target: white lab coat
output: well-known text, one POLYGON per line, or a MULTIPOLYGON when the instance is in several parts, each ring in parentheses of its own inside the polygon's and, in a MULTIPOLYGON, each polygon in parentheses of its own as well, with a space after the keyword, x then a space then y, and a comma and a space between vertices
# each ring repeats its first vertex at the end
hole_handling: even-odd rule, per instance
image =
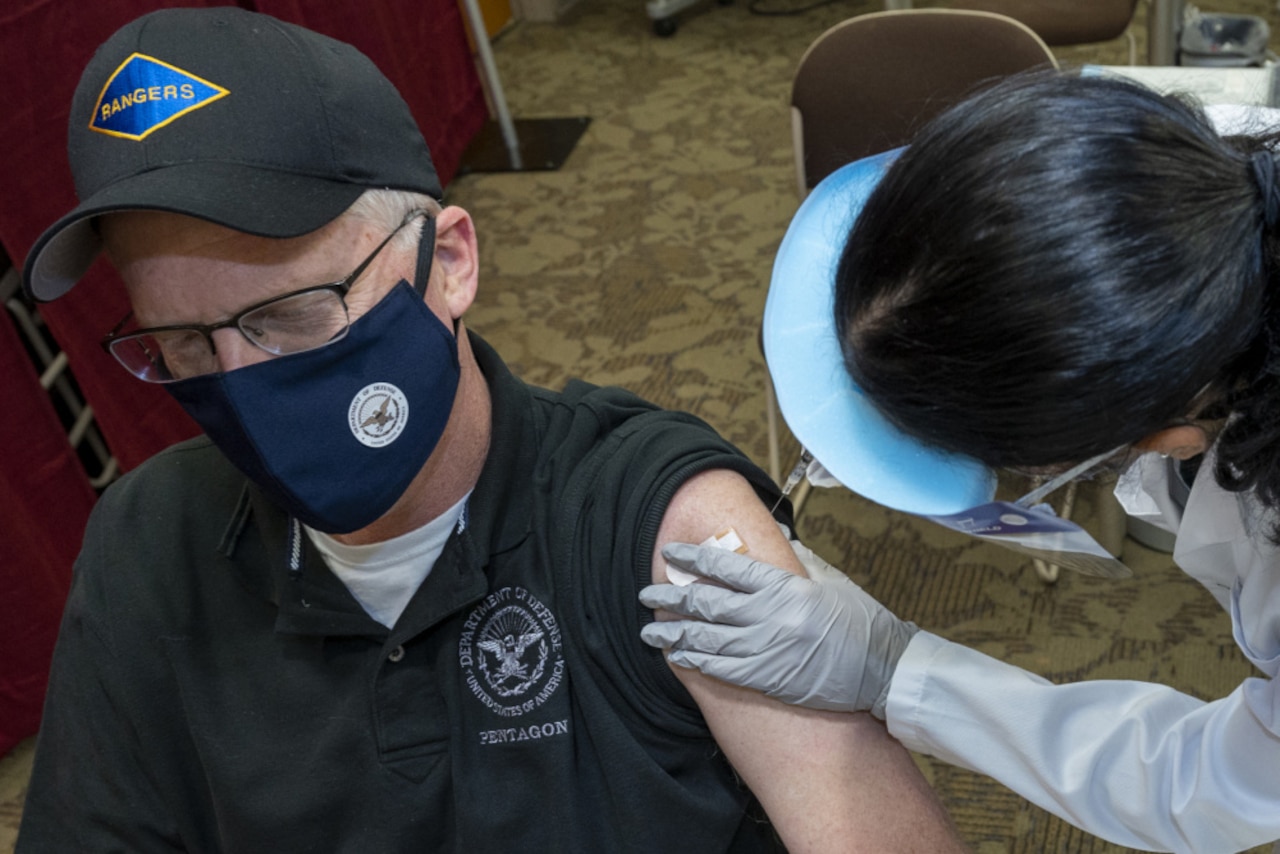
POLYGON ((917 634, 901 657, 886 705, 889 731, 911 749, 993 777, 1031 801, 1095 835, 1137 849, 1182 852, 1232 852, 1280 839, 1280 632, 1280 551, 1267 540, 1267 525, 1251 498, 1223 491, 1212 477, 1212 460, 1207 460, 1197 476, 1181 520, 1165 486, 1152 490, 1167 524, 1177 532, 1173 561, 1204 585, 1231 616, 1236 644, 1265 677, 1248 678, 1227 697, 1207 703, 1164 686, 1139 682, 1103 680, 1060 685, 924 631, 917 634))

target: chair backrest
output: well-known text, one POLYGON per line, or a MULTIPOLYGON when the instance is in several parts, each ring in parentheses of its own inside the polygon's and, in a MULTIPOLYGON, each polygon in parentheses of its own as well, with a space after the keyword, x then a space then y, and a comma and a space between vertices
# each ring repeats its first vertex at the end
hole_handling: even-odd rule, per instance
POLYGON ((987 81, 1037 67, 1056 67, 1055 59, 1041 38, 1025 25, 1008 17, 986 12, 934 9, 919 9, 866 14, 841 22, 816 38, 801 59, 792 84, 792 124, 798 188, 802 198, 827 175, 851 161, 906 144, 927 121, 987 81))
POLYGON ((1008 16, 1028 25, 1050 46, 1063 46, 1092 43, 1114 39, 1124 34, 1133 18, 1138 0, 954 0, 947 7, 991 12, 1008 16))

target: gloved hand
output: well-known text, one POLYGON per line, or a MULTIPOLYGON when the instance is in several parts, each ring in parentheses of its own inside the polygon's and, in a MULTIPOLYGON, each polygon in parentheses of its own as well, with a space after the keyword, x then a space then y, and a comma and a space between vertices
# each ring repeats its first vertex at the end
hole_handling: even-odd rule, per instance
POLYGON ((650 645, 667 650, 670 662, 699 670, 718 679, 752 688, 786 702, 824 710, 868 711, 883 721, 891 677, 917 626, 900 620, 844 575, 797 541, 790 544, 810 577, 805 578, 725 549, 670 543, 662 550, 666 560, 677 567, 723 583, 734 589, 698 583, 682 587, 669 584, 645 586, 639 598, 646 607, 671 611, 694 620, 656 621, 642 628, 642 639, 650 645))

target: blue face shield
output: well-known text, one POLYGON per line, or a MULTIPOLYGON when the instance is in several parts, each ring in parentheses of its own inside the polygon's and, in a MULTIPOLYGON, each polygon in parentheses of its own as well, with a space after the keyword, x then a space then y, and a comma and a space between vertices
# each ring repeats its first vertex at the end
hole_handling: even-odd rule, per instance
POLYGON ((369 312, 353 321, 345 338, 323 348, 276 358, 223 373, 196 376, 165 386, 226 456, 268 496, 307 526, 329 533, 347 533, 365 527, 387 512, 403 494, 435 448, 447 424, 460 377, 457 343, 451 331, 433 314, 413 287, 403 280, 369 312))
POLYGON ((799 208, 777 252, 763 320, 763 345, 779 407, 792 433, 835 482, 886 507, 923 516, 954 530, 998 543, 1025 554, 1089 574, 1116 577, 1128 576, 1130 571, 1074 522, 1056 517, 1047 504, 1039 503, 1048 490, 1088 470, 1115 452, 1101 454, 1016 502, 995 502, 996 475, 980 461, 927 446, 893 426, 852 379, 846 369, 835 325, 834 302, 835 275, 843 248, 857 215, 901 149, 852 162, 824 179, 799 208))

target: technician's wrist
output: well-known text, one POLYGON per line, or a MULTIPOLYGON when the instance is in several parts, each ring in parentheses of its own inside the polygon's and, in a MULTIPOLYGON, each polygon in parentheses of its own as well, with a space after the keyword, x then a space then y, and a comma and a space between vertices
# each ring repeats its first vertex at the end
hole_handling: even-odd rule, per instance
POLYGON ((915 623, 908 621, 902 621, 906 642, 903 646, 902 650, 899 654, 899 659, 911 640, 922 630, 915 623))
POLYGON ((894 641, 890 646, 890 652, 885 661, 883 685, 869 711, 873 716, 882 721, 886 721, 887 705, 894 675, 900 660, 913 639, 920 631, 919 627, 912 622, 899 620, 895 628, 894 641))

